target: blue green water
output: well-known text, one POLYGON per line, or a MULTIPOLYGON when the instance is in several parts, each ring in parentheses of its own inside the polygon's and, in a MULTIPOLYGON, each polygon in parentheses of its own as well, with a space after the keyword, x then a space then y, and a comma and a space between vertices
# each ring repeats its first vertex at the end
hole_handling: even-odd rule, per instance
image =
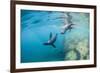
MULTIPOLYGON (((88 59, 89 53, 89 42, 88 44, 89 36, 89 14, 87 13, 83 13, 68 12, 69 13, 70 13, 70 16, 67 15, 67 12, 62 12, 52 11, 46 11, 28 10, 21 10, 21 61, 22 63, 33 62, 41 62, 56 61, 73 60, 74 60, 88 59), (66 20, 68 23, 68 18, 70 19, 69 22, 73 23, 75 24, 74 28, 70 31, 69 31, 64 34, 60 34, 61 32, 61 28, 64 24, 66 20), (53 35, 58 34, 57 39, 54 44, 55 44, 56 48, 53 47, 49 45, 43 45, 43 43, 47 42, 49 38, 50 33, 51 31, 53 35), (85 54, 79 50, 80 46, 80 43, 86 46, 81 47, 83 46, 80 47, 84 48, 85 47, 85 54), (67 17, 65 18, 58 18, 65 15, 66 13, 67 17), (77 46, 75 46, 76 44, 73 44, 73 42, 77 42, 77 46), (70 52, 75 54, 71 54, 70 56, 70 52), (74 47, 71 48, 71 46, 74 46, 74 47), (73 55, 76 55, 74 58, 73 55), (82 37, 80 36, 81 34, 82 36, 82 37), (83 41, 86 40, 85 42, 83 41)), ((83 50, 84 52, 84 49, 83 50)))

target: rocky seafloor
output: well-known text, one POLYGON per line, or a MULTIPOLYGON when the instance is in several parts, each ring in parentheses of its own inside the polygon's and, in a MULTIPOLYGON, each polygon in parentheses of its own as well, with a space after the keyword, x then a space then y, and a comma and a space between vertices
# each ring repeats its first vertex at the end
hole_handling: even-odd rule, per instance
POLYGON ((65 58, 65 60, 85 60, 89 59, 89 14, 85 13, 77 13, 79 14, 72 13, 73 19, 72 18, 73 21, 72 22, 76 24, 74 29, 72 30, 70 31, 72 32, 67 32, 66 36, 65 34, 64 44, 64 48, 66 53, 65 58))

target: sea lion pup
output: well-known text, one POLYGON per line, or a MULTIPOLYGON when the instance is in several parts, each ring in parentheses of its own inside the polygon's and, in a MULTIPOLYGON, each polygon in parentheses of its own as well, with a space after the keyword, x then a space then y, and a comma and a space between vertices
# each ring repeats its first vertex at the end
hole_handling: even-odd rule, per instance
POLYGON ((68 24, 67 26, 67 24, 63 26, 62 29, 61 34, 63 34, 67 31, 70 30, 70 32, 72 28, 73 30, 73 27, 72 26, 76 24, 68 24))
POLYGON ((54 48, 56 48, 56 46, 54 44, 57 38, 57 34, 54 36, 53 37, 51 31, 50 33, 49 40, 45 43, 42 44, 46 45, 50 45, 54 48))

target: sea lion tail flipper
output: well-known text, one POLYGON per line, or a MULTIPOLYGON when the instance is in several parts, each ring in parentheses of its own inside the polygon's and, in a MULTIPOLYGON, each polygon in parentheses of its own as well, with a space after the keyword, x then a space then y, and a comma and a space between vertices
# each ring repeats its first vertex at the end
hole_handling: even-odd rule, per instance
POLYGON ((55 48, 57 47, 53 44, 51 45, 55 48))
POLYGON ((43 43, 43 45, 48 45, 48 43, 43 43))

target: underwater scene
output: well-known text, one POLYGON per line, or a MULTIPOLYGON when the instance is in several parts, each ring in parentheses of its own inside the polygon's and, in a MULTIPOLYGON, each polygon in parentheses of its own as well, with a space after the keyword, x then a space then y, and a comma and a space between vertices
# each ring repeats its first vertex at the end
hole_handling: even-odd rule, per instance
POLYGON ((21 63, 39 62, 40 62, 63 61, 84 60, 88 60, 89 58, 89 37, 90 31, 89 24, 90 17, 89 13, 79 12, 72 12, 54 11, 49 11, 31 10, 26 10, 22 9, 21 12, 21 22, 20 26, 21 30, 20 32, 21 44, 21 63))

